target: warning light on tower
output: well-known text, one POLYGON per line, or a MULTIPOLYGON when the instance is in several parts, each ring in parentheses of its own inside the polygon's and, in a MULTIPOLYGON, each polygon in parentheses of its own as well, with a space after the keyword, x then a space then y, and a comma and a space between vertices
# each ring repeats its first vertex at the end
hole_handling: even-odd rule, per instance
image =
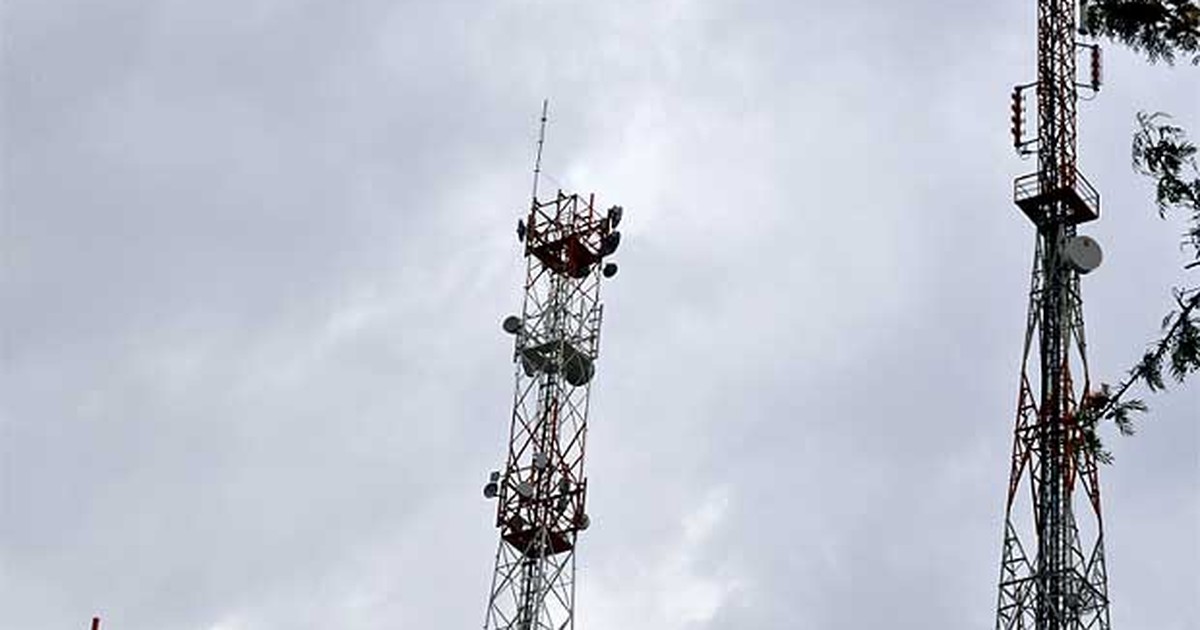
POLYGON ((1011 114, 1011 130, 1014 148, 1020 151, 1023 144, 1023 124, 1024 110, 1021 86, 1014 88, 1012 93, 1011 114))

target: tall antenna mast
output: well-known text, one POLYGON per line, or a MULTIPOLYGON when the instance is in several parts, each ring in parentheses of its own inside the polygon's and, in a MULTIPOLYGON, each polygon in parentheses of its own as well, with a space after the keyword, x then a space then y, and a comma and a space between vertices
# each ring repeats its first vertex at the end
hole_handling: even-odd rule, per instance
POLYGON ((554 198, 543 201, 536 198, 548 104, 544 101, 534 175, 534 194, 528 214, 518 222, 517 232, 527 263, 522 311, 503 320, 502 328, 514 337, 515 386, 506 461, 503 470, 493 471, 484 489, 484 497, 497 500, 495 523, 500 536, 484 625, 484 630, 570 630, 574 628, 575 556, 579 535, 590 526, 585 508, 587 485, 584 466, 590 387, 598 357, 602 308, 599 291, 602 280, 615 276, 617 264, 605 261, 621 243, 617 227, 624 211, 615 205, 602 215, 595 211, 594 195, 564 194, 560 189, 554 198))
POLYGON ((1100 196, 1077 169, 1077 91, 1099 89, 1099 48, 1076 41, 1076 0, 1037 0, 1037 81, 1013 89, 1013 142, 1020 155, 1037 154, 1037 170, 1014 182, 1014 202, 1036 226, 1036 240, 1007 499, 996 625, 997 630, 1109 630, 1110 619, 1097 462, 1076 415, 1089 401, 1090 386, 1079 277, 1100 265, 1101 250, 1094 240, 1077 234, 1077 225, 1100 218, 1100 196), (1023 128, 1025 91, 1033 90, 1036 102, 1036 135, 1027 138, 1023 128), (1091 52, 1091 83, 1079 81, 1076 61, 1081 50, 1091 52), (1038 359, 1030 361, 1035 342, 1038 359), (1027 495, 1019 492, 1024 485, 1030 489, 1027 495))
POLYGON ((536 201, 541 168, 542 155, 545 137, 545 133, 548 117, 548 99, 544 99, 542 109, 539 132, 532 188, 532 199, 536 201))

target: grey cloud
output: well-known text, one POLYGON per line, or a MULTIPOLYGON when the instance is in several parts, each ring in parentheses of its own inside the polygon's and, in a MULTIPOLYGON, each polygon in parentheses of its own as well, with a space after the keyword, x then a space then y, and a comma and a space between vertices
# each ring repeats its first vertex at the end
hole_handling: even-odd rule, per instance
MULTIPOLYGON (((593 190, 628 209, 619 278, 606 286, 606 321, 589 438, 590 510, 596 520, 581 549, 581 625, 635 629, 990 625, 1032 235, 1006 195, 1023 167, 1007 149, 1007 88, 1032 73, 1032 7, 681 1, 661 3, 250 3, 8 3, 3 20, 3 380, 0 386, 0 601, 13 628, 71 627, 101 613, 111 628, 207 629, 464 627, 481 622, 496 536, 478 486, 503 455, 512 370, 498 320, 517 306, 521 268, 512 227, 528 195, 537 104, 551 97, 546 185, 593 190)), ((1095 229, 1110 258, 1086 283, 1093 370, 1114 380, 1153 332, 1180 261, 1173 227, 1150 218, 1146 187, 1129 172, 1124 148, 1135 108, 1170 109, 1191 129, 1200 125, 1187 69, 1159 70, 1112 51, 1107 92, 1083 109, 1083 166, 1103 186, 1108 212, 1095 229)), ((1195 616, 1197 497, 1196 387, 1150 400, 1155 410, 1136 439, 1113 440, 1119 462, 1104 472, 1115 624, 1171 628, 1195 616)))

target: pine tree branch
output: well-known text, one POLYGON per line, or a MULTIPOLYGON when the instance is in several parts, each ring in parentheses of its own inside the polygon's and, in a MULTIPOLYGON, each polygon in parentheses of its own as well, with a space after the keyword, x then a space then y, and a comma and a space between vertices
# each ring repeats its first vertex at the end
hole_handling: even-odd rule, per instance
POLYGON ((1200 6, 1193 0, 1092 0, 1085 3, 1082 13, 1082 26, 1090 33, 1122 43, 1135 51, 1146 55, 1151 63, 1162 61, 1170 65, 1174 63, 1177 55, 1190 56, 1192 65, 1200 64, 1200 6))
POLYGON ((1166 388, 1162 376, 1162 364, 1169 355, 1172 359, 1172 374, 1179 383, 1190 373, 1200 368, 1200 359, 1194 341, 1190 353, 1179 353, 1180 338, 1200 338, 1197 334, 1198 324, 1193 315, 1200 306, 1200 291, 1193 290, 1185 300, 1182 292, 1175 297, 1181 309, 1167 317, 1171 323, 1163 335, 1129 372, 1127 378, 1113 391, 1108 384, 1102 384, 1099 391, 1086 393, 1077 417, 1084 435, 1084 447, 1093 453, 1101 463, 1111 464, 1113 460, 1111 453, 1105 449, 1096 429, 1101 420, 1111 420, 1122 435, 1132 435, 1136 432, 1131 414, 1146 412, 1148 406, 1140 399, 1124 399, 1132 386, 1142 380, 1152 392, 1166 388), (1181 356, 1183 361, 1175 360, 1181 356))

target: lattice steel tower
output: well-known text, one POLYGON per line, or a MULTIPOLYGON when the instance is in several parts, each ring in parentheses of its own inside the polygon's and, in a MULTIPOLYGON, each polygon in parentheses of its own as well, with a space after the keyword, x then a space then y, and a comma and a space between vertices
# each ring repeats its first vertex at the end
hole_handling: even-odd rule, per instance
POLYGON ((589 393, 598 353, 602 311, 599 292, 602 279, 611 278, 618 271, 615 263, 605 261, 619 246, 622 209, 615 205, 602 214, 595 210, 594 195, 567 194, 559 190, 551 199, 539 200, 537 191, 547 111, 543 103, 531 206, 516 230, 527 260, 522 314, 504 319, 503 329, 514 336, 515 390, 506 467, 492 473, 483 494, 497 500, 496 522, 500 535, 484 628, 496 630, 561 630, 574 628, 575 552, 579 534, 590 525, 585 506, 587 486, 584 467, 589 393))
POLYGON ((1013 94, 1013 130, 1015 147, 1023 155, 1037 155, 1037 171, 1014 181, 1014 202, 1035 224, 1037 232, 1006 512, 996 629, 1053 630, 1106 629, 1110 627, 1100 490, 1095 454, 1087 448, 1076 414, 1088 401, 1090 389, 1079 277, 1100 265, 1100 248, 1091 238, 1076 235, 1076 225, 1099 218, 1099 195, 1077 169, 1076 111, 1080 88, 1092 91, 1099 89, 1099 48, 1076 41, 1076 0, 1038 0, 1037 82, 1016 87, 1013 94), (1023 133, 1023 107, 1026 91, 1031 89, 1036 98, 1037 134, 1027 139, 1023 133), (1077 58, 1082 54, 1091 57, 1090 81, 1081 82, 1077 74, 1077 58), (1029 361, 1036 342, 1038 360, 1029 361), (1029 489, 1028 499, 1021 497, 1022 486, 1029 489))

